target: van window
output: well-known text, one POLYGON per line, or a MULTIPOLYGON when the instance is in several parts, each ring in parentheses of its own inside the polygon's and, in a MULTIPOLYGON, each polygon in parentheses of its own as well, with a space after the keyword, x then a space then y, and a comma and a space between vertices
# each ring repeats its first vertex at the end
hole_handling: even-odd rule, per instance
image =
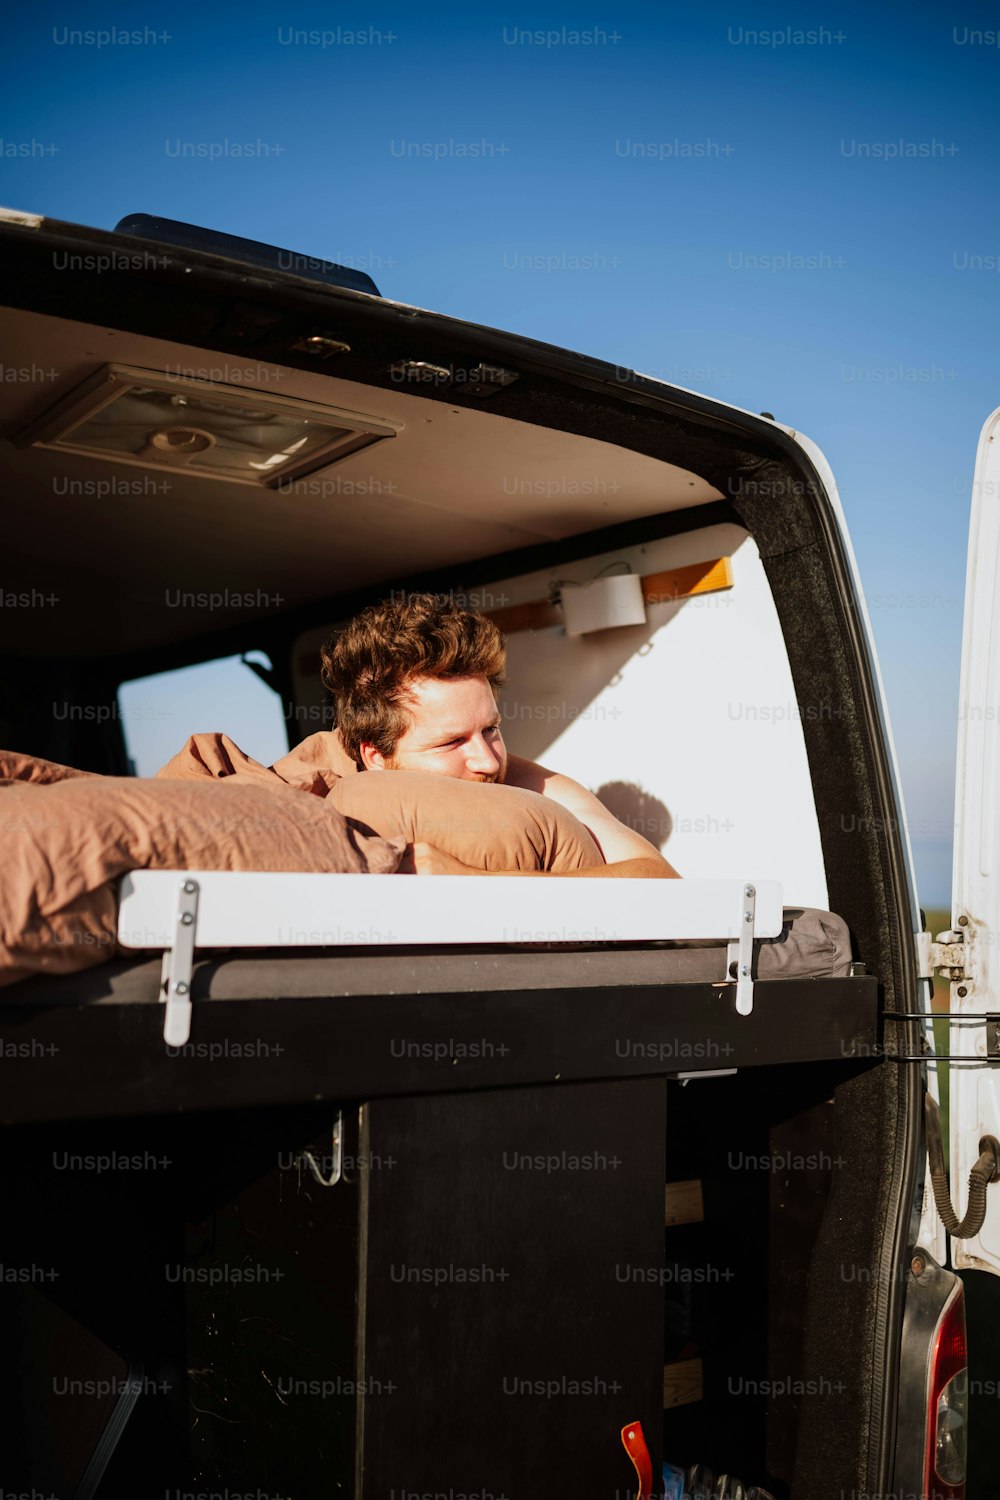
POLYGON ((230 736, 243 751, 267 766, 289 751, 288 735, 280 696, 255 674, 247 663, 253 660, 270 669, 266 654, 256 651, 127 681, 118 690, 119 713, 132 773, 143 778, 153 776, 183 745, 191 733, 221 731, 230 736))

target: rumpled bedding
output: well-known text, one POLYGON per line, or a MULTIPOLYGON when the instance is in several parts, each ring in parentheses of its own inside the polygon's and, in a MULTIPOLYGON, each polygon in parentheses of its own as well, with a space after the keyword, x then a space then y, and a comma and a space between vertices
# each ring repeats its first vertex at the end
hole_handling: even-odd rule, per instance
POLYGON ((0 890, 0 986, 41 972, 67 975, 116 956, 116 881, 135 869, 179 869, 377 873, 395 873, 408 843, 426 840, 476 869, 567 871, 604 862, 590 834, 569 811, 536 793, 407 772, 360 777, 335 732, 319 732, 270 767, 254 760, 223 733, 196 733, 153 779, 100 776, 18 753, 0 751, 0 820, 5 874, 0 890))
POLYGON ((69 974, 113 958, 116 952, 116 881, 134 869, 180 869, 387 873, 396 871, 406 844, 403 837, 386 839, 346 818, 326 796, 338 774, 303 759, 268 769, 249 759, 226 736, 195 736, 177 758, 196 768, 184 780, 105 777, 14 752, 0 751, 0 833, 4 873, 0 888, 0 986, 40 973, 69 974), (232 768, 219 785, 224 756, 232 768), (200 741, 206 742, 204 761, 197 755, 200 741))
POLYGON ((496 872, 545 870, 557 874, 604 864, 592 835, 572 813, 550 798, 518 787, 479 783, 412 771, 354 774, 357 769, 344 750, 335 731, 315 734, 268 769, 246 756, 227 735, 195 734, 157 777, 293 786, 327 799, 359 833, 432 844, 471 869, 496 872))
MULTIPOLYGON (((106 777, 14 752, 0 751, 0 844, 4 857, 0 896, 0 987, 37 974, 65 975, 111 960, 117 954, 117 879, 134 869, 179 869, 394 873, 408 842, 424 839, 476 868, 569 870, 603 863, 589 833, 565 808, 532 792, 403 772, 358 777, 335 732, 320 732, 269 767, 252 760, 224 733, 196 733, 153 779, 106 777)), ((826 912, 788 908, 781 937, 754 943, 756 977, 841 976, 850 972, 851 936, 840 918, 826 912)), ((720 948, 720 975, 724 978, 724 944, 675 945, 720 948)))
POLYGON ((157 779, 182 780, 223 780, 286 785, 324 798, 342 776, 357 773, 357 768, 343 748, 336 732, 319 732, 309 737, 271 767, 266 767, 245 754, 227 734, 214 732, 192 734, 178 753, 156 773, 157 779))

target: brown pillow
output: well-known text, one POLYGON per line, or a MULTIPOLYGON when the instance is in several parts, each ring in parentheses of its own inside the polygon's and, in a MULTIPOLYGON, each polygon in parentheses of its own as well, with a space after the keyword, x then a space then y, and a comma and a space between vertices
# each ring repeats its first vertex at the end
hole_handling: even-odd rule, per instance
POLYGON ((86 968, 115 956, 116 939, 115 879, 134 869, 179 869, 393 873, 404 847, 350 826, 329 799, 304 795, 279 783, 245 784, 117 778, 94 775, 39 784, 25 778, 0 785, 0 825, 6 874, 0 890, 0 985, 40 972, 63 974, 86 968))
POLYGON ((38 784, 47 784, 65 779, 89 777, 95 774, 22 753, 0 749, 0 783, 8 781, 20 781, 38 784))
POLYGON ((461 780, 432 773, 405 771, 370 771, 338 780, 327 798, 355 827, 387 837, 403 836, 409 842, 428 842, 473 868, 497 871, 545 869, 556 873, 605 863, 591 835, 573 814, 550 798, 520 788, 461 780))

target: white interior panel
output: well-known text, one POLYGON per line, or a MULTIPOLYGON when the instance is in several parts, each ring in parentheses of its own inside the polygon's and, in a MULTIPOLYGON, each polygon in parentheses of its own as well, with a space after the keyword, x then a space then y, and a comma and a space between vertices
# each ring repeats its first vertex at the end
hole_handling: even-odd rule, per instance
MULTIPOLYGON (((801 721, 779 620, 757 548, 742 527, 719 525, 630 547, 468 591, 467 604, 487 610, 546 598, 559 581, 586 581, 609 565, 624 562, 643 575, 729 555, 735 584, 727 591, 647 606, 647 624, 571 638, 560 625, 508 635, 508 681, 501 698, 504 737, 509 750, 577 779, 660 849, 686 878, 776 879, 790 905, 828 906, 827 883, 801 721)), ((319 727, 319 679, 308 667, 328 629, 303 636, 294 651, 303 731, 319 727)))
MULTIPOLYGON (((512 634, 508 641, 508 687, 503 696, 504 734, 510 749, 576 778, 663 851, 683 876, 780 880, 788 903, 827 907, 827 886, 803 735, 782 633, 757 548, 741 527, 723 525, 618 551, 565 566, 559 576, 581 582, 620 558, 642 575, 726 555, 732 556, 733 589, 647 608, 647 624, 568 639, 560 626, 534 633, 512 634)), ((551 574, 506 583, 514 600, 543 596, 551 574)))

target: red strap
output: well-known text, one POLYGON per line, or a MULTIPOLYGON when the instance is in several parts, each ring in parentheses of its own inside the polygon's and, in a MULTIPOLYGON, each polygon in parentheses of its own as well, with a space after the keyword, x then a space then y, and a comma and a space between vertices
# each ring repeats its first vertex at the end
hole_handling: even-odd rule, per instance
POLYGON ((650 1500, 653 1482, 652 1463, 642 1429, 641 1423, 637 1421, 626 1425, 621 1430, 621 1437, 623 1444, 636 1471, 639 1487, 639 1492, 635 1500, 650 1500))

